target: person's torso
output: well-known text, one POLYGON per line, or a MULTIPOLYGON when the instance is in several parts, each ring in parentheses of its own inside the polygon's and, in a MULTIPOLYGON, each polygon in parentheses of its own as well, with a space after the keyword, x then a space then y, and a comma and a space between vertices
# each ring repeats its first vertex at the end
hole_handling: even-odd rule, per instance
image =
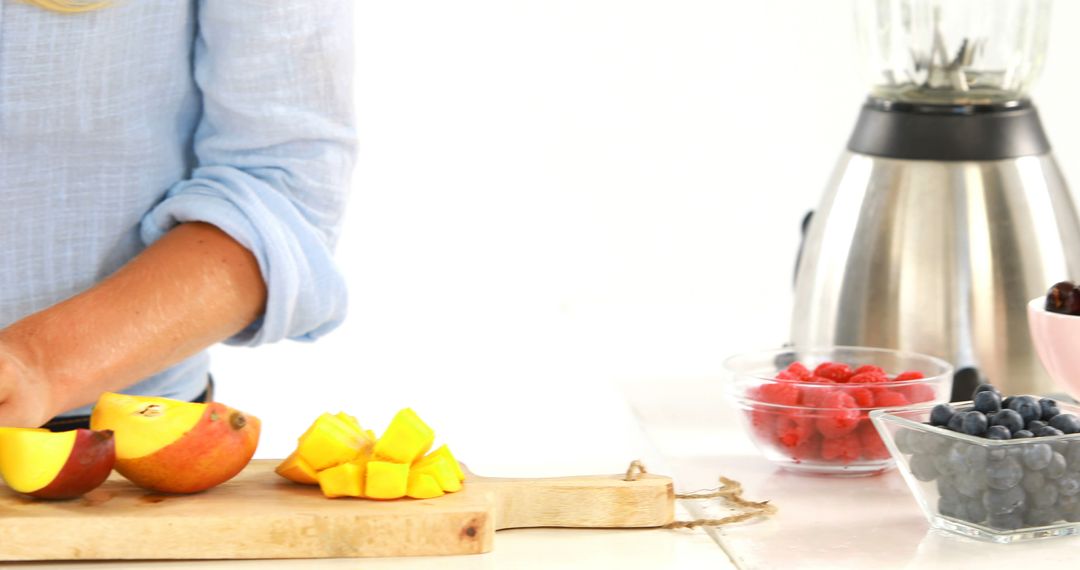
POLYGON ((192 76, 192 51, 195 32, 195 0, 118 1, 102 10, 84 14, 58 14, 15 0, 0 0, 0 327, 91 287, 137 254, 144 247, 139 238, 139 221, 173 184, 187 177, 192 167, 191 141, 199 114, 199 94, 192 76))

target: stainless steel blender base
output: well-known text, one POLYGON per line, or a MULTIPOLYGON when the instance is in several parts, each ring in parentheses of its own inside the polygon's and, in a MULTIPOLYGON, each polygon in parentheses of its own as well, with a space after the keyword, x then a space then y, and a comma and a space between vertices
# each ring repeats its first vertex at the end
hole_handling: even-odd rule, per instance
POLYGON ((943 357, 959 368, 973 367, 1007 394, 1026 393, 1040 394, 1056 391, 1032 348, 1027 325, 1026 303, 1059 280, 1080 278, 1080 223, 1060 171, 1050 153, 993 161, 939 161, 895 159, 845 152, 808 231, 797 276, 791 340, 798 346, 858 345, 910 350, 943 357))

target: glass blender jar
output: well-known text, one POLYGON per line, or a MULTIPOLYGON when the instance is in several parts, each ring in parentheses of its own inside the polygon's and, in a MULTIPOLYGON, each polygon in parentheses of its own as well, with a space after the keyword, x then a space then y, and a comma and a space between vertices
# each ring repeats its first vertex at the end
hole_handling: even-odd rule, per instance
POLYGON ((1051 0, 853 0, 865 71, 870 80, 869 95, 822 199, 807 228, 797 275, 791 334, 796 347, 869 346, 925 353, 943 358, 956 366, 953 399, 968 400, 977 382, 990 380, 1007 394, 1056 392, 1030 344, 1025 304, 1058 281, 1080 278, 1080 221, 1036 111, 1027 94, 1045 60, 1051 0))
POLYGON ((1022 100, 1041 69, 1045 56, 1049 26, 1050 0, 938 0, 932 1, 868 0, 855 3, 856 24, 863 57, 864 72, 870 81, 870 96, 878 99, 917 104, 970 105, 1003 104, 1022 100))

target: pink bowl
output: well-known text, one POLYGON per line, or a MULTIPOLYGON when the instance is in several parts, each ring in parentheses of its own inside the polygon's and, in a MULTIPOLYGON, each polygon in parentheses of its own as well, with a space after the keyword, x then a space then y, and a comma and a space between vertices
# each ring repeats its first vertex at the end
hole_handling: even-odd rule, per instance
POLYGON ((1036 351, 1042 363, 1057 385, 1075 398, 1080 398, 1080 316, 1066 315, 1045 311, 1046 296, 1042 296, 1029 302, 1028 307, 1029 328, 1036 351))

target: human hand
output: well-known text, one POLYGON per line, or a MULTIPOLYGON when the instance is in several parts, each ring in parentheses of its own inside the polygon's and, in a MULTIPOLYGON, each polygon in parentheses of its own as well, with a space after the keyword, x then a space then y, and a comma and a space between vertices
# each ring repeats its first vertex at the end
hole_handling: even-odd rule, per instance
POLYGON ((55 413, 54 406, 54 399, 50 385, 40 370, 29 364, 26 359, 20 357, 15 349, 7 343, 0 341, 0 426, 11 427, 38 427, 50 420, 55 413))

